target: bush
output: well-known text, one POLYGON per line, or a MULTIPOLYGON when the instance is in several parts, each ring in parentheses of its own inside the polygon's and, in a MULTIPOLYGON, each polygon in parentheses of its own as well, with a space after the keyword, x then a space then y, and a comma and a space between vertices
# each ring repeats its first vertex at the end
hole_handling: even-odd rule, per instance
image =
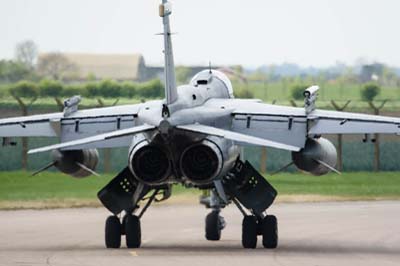
POLYGON ((98 85, 98 96, 101 96, 107 98, 117 98, 121 96, 121 85, 117 82, 113 80, 102 80, 98 85))
POLYGON ((241 89, 239 90, 235 90, 234 92, 234 96, 237 98, 243 98, 245 99, 254 98, 254 96, 253 92, 248 89, 241 89))
POLYGON ((145 98, 159 98, 163 96, 164 86, 160 80, 158 79, 154 79, 156 80, 151 80, 151 81, 140 84, 138 88, 138 95, 145 98))
POLYGON ((44 79, 45 80, 41 80, 39 84, 39 91, 41 96, 58 97, 62 95, 63 87, 63 86, 60 82, 52 80, 44 79))
POLYGON ((133 98, 137 93, 137 84, 136 84, 132 82, 124 82, 121 86, 121 95, 122 97, 133 98))
POLYGON ((23 79, 30 79, 33 73, 32 72, 27 66, 20 62, 16 62, 11 60, 0 60, 0 81, 3 82, 15 82, 19 81, 23 79))
POLYGON ((361 96, 362 100, 367 101, 373 101, 376 96, 380 93, 381 89, 377 84, 373 83, 369 83, 364 85, 361 91, 361 96))
POLYGON ((87 83, 84 85, 83 96, 88 97, 94 97, 99 96, 99 88, 98 83, 92 82, 88 83, 87 83))
POLYGON ((38 88, 36 84, 31 82, 25 81, 21 81, 17 83, 12 85, 9 90, 11 95, 12 95, 15 97, 20 97, 33 98, 38 96, 38 88))
POLYGON ((302 100, 304 97, 304 92, 307 88, 307 86, 306 85, 298 84, 293 86, 292 85, 291 91, 291 95, 292 99, 297 100, 302 100))
POLYGON ((62 92, 62 96, 69 97, 71 97, 77 95, 84 95, 85 93, 85 89, 82 85, 76 84, 72 85, 66 85, 63 90, 62 92))
POLYGON ((6 96, 9 92, 8 89, 9 91, 9 86, 7 85, 0 85, 0 97, 2 97, 6 96))

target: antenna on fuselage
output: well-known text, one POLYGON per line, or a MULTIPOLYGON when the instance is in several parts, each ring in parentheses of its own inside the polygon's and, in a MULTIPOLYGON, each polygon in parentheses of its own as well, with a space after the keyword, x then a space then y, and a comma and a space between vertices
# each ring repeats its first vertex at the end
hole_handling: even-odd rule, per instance
POLYGON ((171 35, 170 22, 169 17, 172 12, 172 5, 166 0, 162 0, 162 4, 160 4, 159 9, 159 14, 161 18, 162 16, 164 29, 163 33, 164 41, 164 51, 165 63, 164 67, 165 79, 165 89, 166 105, 169 105, 177 100, 178 96, 176 85, 176 80, 174 60, 173 53, 171 35))
POLYGON ((211 61, 209 61, 209 74, 212 74, 212 68, 211 61))

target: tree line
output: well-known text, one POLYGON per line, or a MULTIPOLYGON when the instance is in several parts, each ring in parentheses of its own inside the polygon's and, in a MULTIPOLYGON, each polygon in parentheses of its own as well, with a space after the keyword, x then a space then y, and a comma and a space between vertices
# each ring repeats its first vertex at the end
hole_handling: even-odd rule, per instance
MULTIPOLYGON (((381 92, 381 87, 375 82, 368 82, 363 85, 361 90, 360 93, 361 98, 363 101, 370 102, 374 100, 381 92)), ((304 97, 304 91, 310 86, 303 84, 296 84, 291 87, 291 95, 292 99, 297 100, 302 100, 304 97)))
POLYGON ((6 91, 10 96, 27 98, 44 97, 68 97, 76 95, 81 95, 85 97, 119 98, 161 98, 164 94, 164 86, 159 79, 152 80, 147 82, 139 83, 129 81, 119 82, 112 80, 104 80, 97 82, 91 82, 72 84, 67 84, 54 80, 48 79, 44 79, 39 82, 27 81, 20 81, 7 86, 6 91))

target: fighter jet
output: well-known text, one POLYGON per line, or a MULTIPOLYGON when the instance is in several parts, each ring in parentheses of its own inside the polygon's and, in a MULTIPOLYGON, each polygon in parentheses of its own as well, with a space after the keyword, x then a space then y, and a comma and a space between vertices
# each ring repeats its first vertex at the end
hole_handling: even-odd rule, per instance
POLYGON ((12 144, 12 137, 58 137, 61 143, 31 150, 28 153, 51 152, 51 163, 38 171, 43 171, 53 166, 62 172, 78 179, 94 174, 99 157, 97 149, 120 147, 129 147, 126 167, 98 192, 98 198, 112 214, 105 221, 105 247, 110 248, 119 248, 124 235, 127 248, 139 248, 141 244, 141 219, 152 202, 169 199, 173 183, 207 191, 207 196, 200 201, 211 209, 205 220, 205 239, 215 241, 221 239, 221 232, 226 224, 221 214, 222 209, 229 204, 235 204, 243 215, 242 232, 242 244, 244 248, 256 248, 258 235, 262 237, 263 247, 272 249, 278 247, 278 219, 268 211, 278 193, 264 177, 260 175, 248 161, 242 162, 240 147, 247 145, 270 147, 291 151, 293 162, 300 170, 316 175, 322 175, 335 170, 337 155, 335 146, 322 136, 326 134, 400 134, 400 118, 320 110, 315 107, 319 87, 312 86, 304 91, 304 108, 270 105, 254 99, 235 99, 231 82, 224 73, 211 69, 206 69, 193 77, 189 84, 177 87, 176 82, 170 25, 171 5, 167 0, 163 0, 158 10, 163 23, 165 67, 165 99, 130 105, 84 110, 78 110, 80 97, 76 96, 64 101, 64 112, 4 119, 0 120, 0 135, 3 139, 3 145, 12 144))

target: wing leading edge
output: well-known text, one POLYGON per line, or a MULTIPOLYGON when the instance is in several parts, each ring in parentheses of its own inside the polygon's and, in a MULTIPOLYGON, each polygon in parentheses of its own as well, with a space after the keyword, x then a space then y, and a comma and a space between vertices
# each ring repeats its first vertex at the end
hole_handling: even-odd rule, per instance
POLYGON ((77 140, 65 142, 58 144, 48 146, 31 150, 27 153, 31 154, 49 151, 54 150, 67 150, 87 148, 96 148, 104 146, 101 142, 111 141, 115 139, 122 138, 149 131, 155 129, 155 126, 147 125, 146 124, 139 126, 115 131, 103 134, 101 134, 90 137, 77 140))
POLYGON ((298 151, 301 149, 298 147, 268 140, 239 133, 204 125, 198 124, 191 124, 187 125, 177 126, 178 129, 186 130, 187 131, 209 135, 223 138, 231 140, 238 142, 245 143, 252 145, 264 146, 293 151, 298 151))

